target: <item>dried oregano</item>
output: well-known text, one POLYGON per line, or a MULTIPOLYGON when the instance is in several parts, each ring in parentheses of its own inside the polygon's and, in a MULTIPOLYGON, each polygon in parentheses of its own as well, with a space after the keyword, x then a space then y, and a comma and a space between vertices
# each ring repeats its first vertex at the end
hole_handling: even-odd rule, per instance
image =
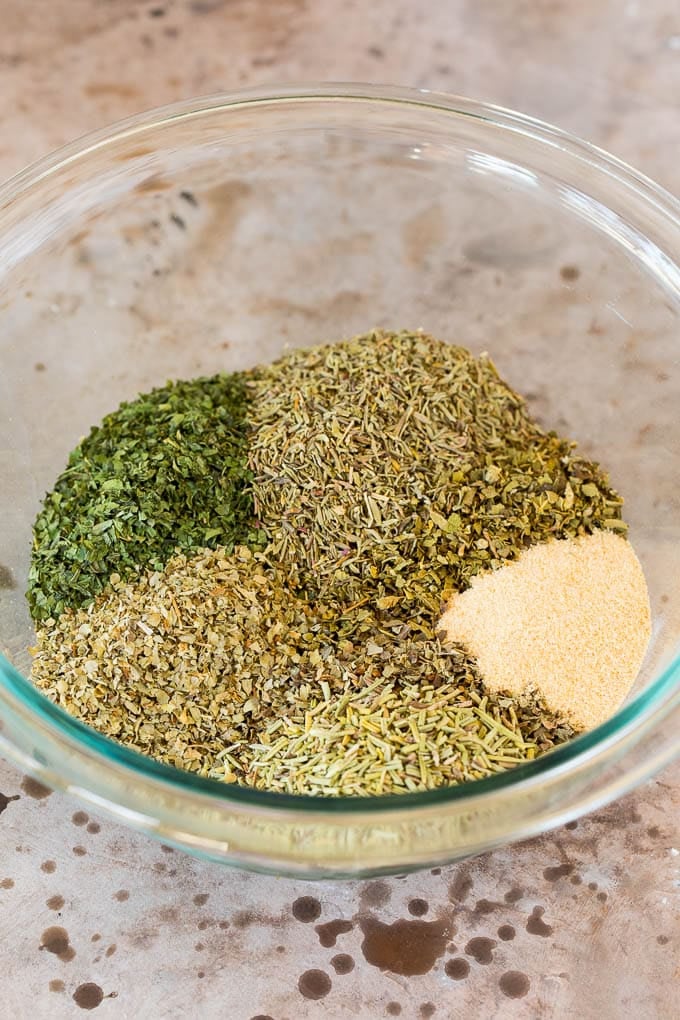
POLYGON ((252 526, 253 507, 247 464, 247 415, 248 393, 240 375, 221 375, 169 384, 122 405, 106 417, 71 453, 67 466, 46 498, 35 523, 27 596, 34 620, 39 621, 88 602, 106 585, 112 573, 133 577, 143 567, 161 568, 176 548, 188 550, 256 539, 252 526))

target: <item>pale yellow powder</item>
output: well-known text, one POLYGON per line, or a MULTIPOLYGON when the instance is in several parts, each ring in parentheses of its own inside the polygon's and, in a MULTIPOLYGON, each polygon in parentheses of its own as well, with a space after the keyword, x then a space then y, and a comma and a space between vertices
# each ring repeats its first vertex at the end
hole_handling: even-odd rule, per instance
POLYGON ((592 535, 534 545, 520 555, 516 561, 496 571, 476 576, 468 590, 452 598, 438 625, 449 640, 460 643, 476 659, 483 680, 491 690, 517 694, 527 691, 539 692, 553 711, 563 714, 578 728, 590 729, 607 719, 620 705, 637 677, 651 634, 651 617, 647 588, 642 568, 629 541, 613 533, 599 529, 592 535))

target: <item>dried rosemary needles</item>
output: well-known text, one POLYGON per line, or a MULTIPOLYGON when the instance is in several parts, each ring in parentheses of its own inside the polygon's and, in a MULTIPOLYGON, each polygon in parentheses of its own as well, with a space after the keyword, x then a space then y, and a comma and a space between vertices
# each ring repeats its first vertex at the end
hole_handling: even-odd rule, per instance
MULTIPOLYGON (((573 729, 530 694, 513 697, 485 690, 473 659, 458 645, 440 643, 434 632, 444 599, 467 588, 474 576, 513 560, 530 544, 609 528, 625 534, 619 498, 598 466, 575 455, 571 443, 542 430, 531 420, 520 397, 501 381, 490 361, 418 333, 372 333, 341 344, 300 351, 241 376, 179 384, 154 393, 186 394, 194 440, 186 445, 182 399, 166 418, 162 457, 148 416, 126 412, 125 458, 146 464, 145 473, 127 472, 138 488, 135 539, 149 531, 149 555, 125 544, 73 570, 62 546, 70 540, 64 522, 78 522, 78 500, 92 520, 93 488, 78 489, 79 479, 91 480, 88 450, 96 445, 97 430, 80 446, 37 521, 30 603, 39 624, 33 674, 36 683, 65 708, 124 743, 180 768, 265 789, 331 795, 389 793, 461 782, 504 770, 571 737, 573 729), (161 504, 162 529, 154 519, 155 468, 165 480, 179 439, 186 470, 173 473, 174 496, 161 504), (64 583, 50 591, 50 570, 64 583)), ((104 451, 95 464, 99 490, 110 480, 104 451)), ((119 464, 112 435, 107 455, 119 464)))

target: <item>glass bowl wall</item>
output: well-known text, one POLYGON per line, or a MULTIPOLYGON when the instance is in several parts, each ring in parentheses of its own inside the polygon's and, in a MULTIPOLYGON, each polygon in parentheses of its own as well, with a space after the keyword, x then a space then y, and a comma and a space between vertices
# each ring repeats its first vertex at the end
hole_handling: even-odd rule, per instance
POLYGON ((454 97, 380 87, 320 86, 212 97, 145 114, 87 138, 29 169, 0 189, 0 651, 0 750, 32 773, 143 831, 210 858, 254 867, 313 875, 368 874, 448 861, 548 828, 619 795, 666 762, 677 751, 680 719, 680 221, 677 202, 605 153, 528 118, 454 97), (577 440, 584 454, 603 461, 626 498, 626 517, 650 587, 655 632, 633 699, 608 724, 535 763, 469 786, 399 797, 336 801, 269 795, 203 780, 156 765, 87 729, 46 701, 25 679, 33 632, 24 599, 33 517, 71 449, 90 426, 123 400, 172 378, 245 368, 295 347, 348 336, 374 327, 423 329, 492 356, 505 378, 525 395, 538 420, 577 440))

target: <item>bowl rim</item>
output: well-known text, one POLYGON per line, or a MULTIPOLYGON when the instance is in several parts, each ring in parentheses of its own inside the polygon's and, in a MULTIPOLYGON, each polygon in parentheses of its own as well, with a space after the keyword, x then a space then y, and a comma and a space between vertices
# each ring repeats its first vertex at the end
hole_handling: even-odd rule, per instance
MULTIPOLYGON (((680 699, 680 654, 642 691, 604 723, 540 757, 508 771, 468 783, 415 792, 366 797, 356 796, 327 798, 310 795, 277 793, 207 778, 166 765, 118 743, 76 719, 48 699, 0 653, 0 700, 6 693, 57 736, 105 763, 115 764, 136 775, 185 795, 192 793, 227 806, 256 808, 267 813, 293 810, 300 816, 390 813, 405 808, 430 808, 470 802, 473 798, 487 799, 500 791, 528 789, 557 774, 574 771, 639 729, 643 733, 680 699)), ((503 107, 437 91, 396 86, 338 82, 259 86, 185 100, 142 112, 80 137, 19 171, 0 186, 0 232, 3 214, 22 196, 69 165, 79 163, 98 150, 173 123, 239 107, 299 103, 321 100, 430 108, 453 117, 478 120, 580 160, 624 186, 676 231, 680 253, 680 202, 658 184, 603 149, 546 122, 503 107)))

